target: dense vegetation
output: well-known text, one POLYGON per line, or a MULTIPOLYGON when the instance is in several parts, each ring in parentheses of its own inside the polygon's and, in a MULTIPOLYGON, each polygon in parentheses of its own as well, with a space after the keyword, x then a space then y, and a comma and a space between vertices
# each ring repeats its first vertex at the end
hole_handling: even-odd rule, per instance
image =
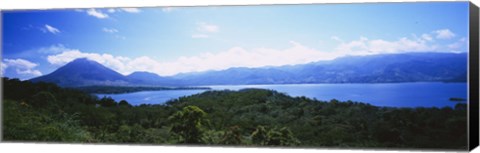
POLYGON ((137 86, 83 86, 81 87, 77 87, 73 88, 75 89, 86 92, 87 93, 108 94, 115 94, 126 93, 142 91, 148 91, 169 90, 206 90, 211 88, 205 87, 157 87, 137 86))
POLYGON ((35 83, 13 79, 3 78, 3 140, 8 141, 84 142, 93 143, 130 143, 153 144, 197 144, 220 145, 263 146, 337 147, 416 148, 466 149, 467 141, 467 121, 465 104, 458 104, 453 108, 389 108, 372 106, 368 104, 349 101, 343 102, 335 100, 321 101, 304 97, 292 97, 275 91, 259 89, 246 89, 238 91, 210 91, 170 101, 162 105, 145 105, 133 106, 124 101, 117 102, 107 97, 99 98, 77 90, 61 88, 53 84, 35 83))

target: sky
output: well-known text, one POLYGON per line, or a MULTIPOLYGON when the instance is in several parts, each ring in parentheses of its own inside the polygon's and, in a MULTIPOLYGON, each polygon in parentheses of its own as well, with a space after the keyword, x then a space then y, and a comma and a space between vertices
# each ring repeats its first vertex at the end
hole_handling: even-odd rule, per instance
POLYGON ((282 5, 236 6, 182 7, 120 8, 72 9, 7 11, 2 11, 2 45, 1 72, 3 76, 24 80, 48 74, 76 58, 87 58, 98 62, 122 74, 127 75, 135 71, 145 71, 167 76, 183 73, 213 70, 222 70, 234 67, 258 67, 302 64, 345 56, 355 56, 415 52, 448 52, 457 53, 468 52, 468 2, 425 2, 421 3, 375 3, 351 4, 282 5))

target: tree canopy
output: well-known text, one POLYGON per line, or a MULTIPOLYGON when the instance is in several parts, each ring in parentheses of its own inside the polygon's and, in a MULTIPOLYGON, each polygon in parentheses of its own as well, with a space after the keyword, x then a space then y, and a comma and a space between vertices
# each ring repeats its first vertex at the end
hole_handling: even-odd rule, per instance
POLYGON ((3 78, 3 140, 8 141, 76 142, 87 143, 130 143, 153 144, 192 144, 258 146, 338 147, 384 148, 388 147, 401 148, 467 149, 467 115, 465 103, 458 103, 455 107, 407 108, 379 107, 360 102, 331 100, 324 101, 302 97, 293 97, 272 90, 256 89, 244 89, 237 91, 209 91, 172 100, 164 104, 145 104, 133 106, 124 100, 118 102, 108 97, 101 98, 73 89, 61 88, 53 84, 43 83, 34 83, 13 79, 3 78))

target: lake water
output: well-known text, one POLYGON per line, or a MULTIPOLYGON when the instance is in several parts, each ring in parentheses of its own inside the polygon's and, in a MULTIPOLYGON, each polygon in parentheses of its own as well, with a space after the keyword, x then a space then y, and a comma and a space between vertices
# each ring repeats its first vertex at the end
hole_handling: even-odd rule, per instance
MULTIPOLYGON (((421 82, 419 83, 389 83, 367 84, 299 84, 277 85, 235 85, 207 86, 215 90, 222 90, 226 89, 233 90, 237 90, 247 88, 257 88, 270 89, 285 93, 291 96, 305 96, 311 98, 315 98, 319 100, 326 100, 337 99, 343 101, 349 100, 368 103, 377 106, 410 107, 436 107, 453 106, 457 103, 448 100, 453 97, 467 99, 467 83, 457 83, 421 82)), ((109 96, 118 101, 122 100, 126 100, 133 105, 146 104, 161 104, 171 99, 175 99, 183 96, 187 96, 207 91, 205 90, 164 90, 160 91, 146 91, 122 94, 96 94, 100 97, 109 96)))

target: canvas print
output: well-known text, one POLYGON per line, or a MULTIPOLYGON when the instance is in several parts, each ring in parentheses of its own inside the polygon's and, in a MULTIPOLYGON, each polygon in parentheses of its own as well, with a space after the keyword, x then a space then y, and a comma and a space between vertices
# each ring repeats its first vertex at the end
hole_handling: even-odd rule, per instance
POLYGON ((2 12, 2 52, 1 56, 2 88, 2 142, 19 142, 160 145, 185 145, 251 147, 334 148, 423 149, 467 150, 468 63, 469 2, 427 2, 420 3, 309 4, 291 5, 215 6, 120 8, 92 8, 36 10, 6 10, 2 12))

